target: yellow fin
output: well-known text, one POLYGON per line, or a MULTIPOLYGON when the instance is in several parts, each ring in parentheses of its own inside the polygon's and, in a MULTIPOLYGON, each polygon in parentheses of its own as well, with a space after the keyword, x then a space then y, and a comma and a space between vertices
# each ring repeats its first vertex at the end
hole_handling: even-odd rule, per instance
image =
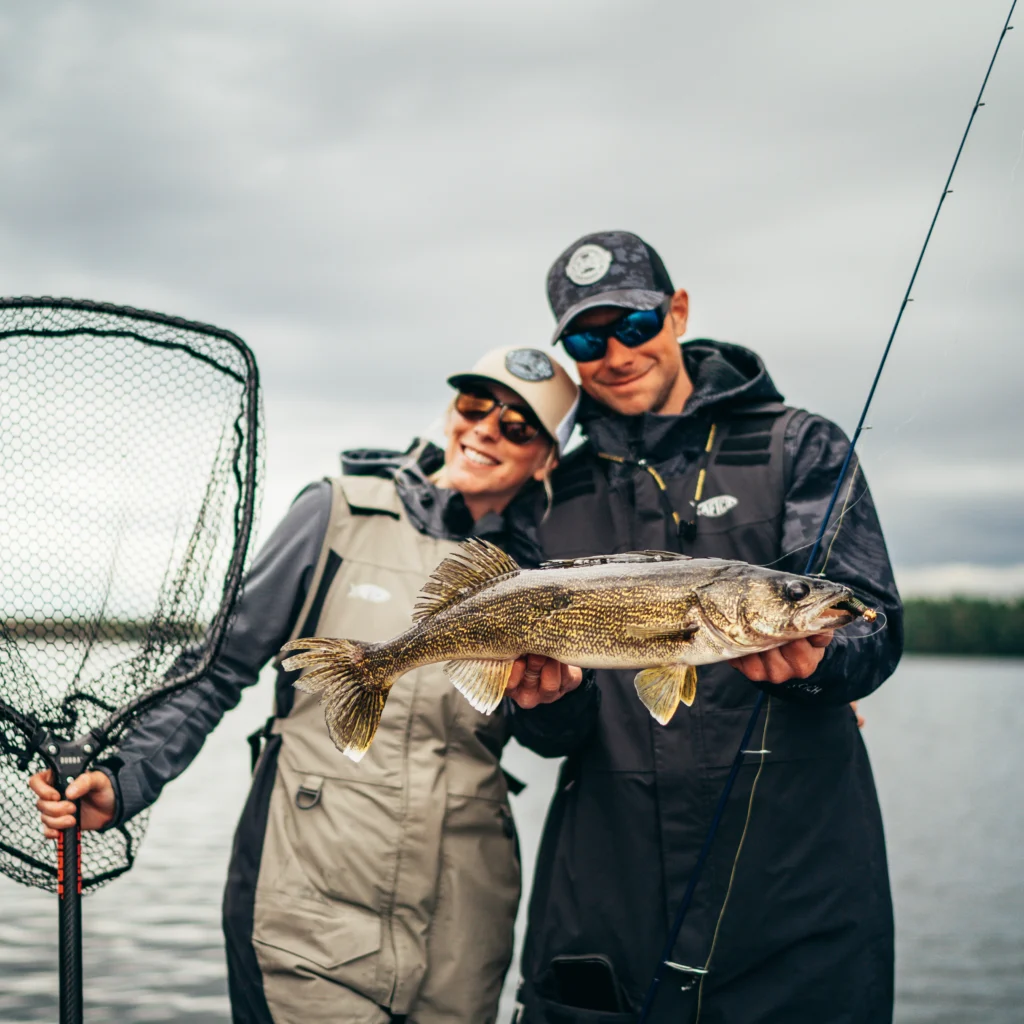
POLYGON ((460 545, 458 551, 444 559, 434 571, 422 589, 414 607, 413 620, 418 622, 454 605, 479 588, 499 578, 518 572, 520 568, 516 561, 495 545, 478 538, 472 538, 460 545))
POLYGON ((680 701, 687 706, 692 706, 696 697, 697 673, 695 666, 687 666, 687 668, 680 691, 680 701))
POLYGON ((513 664, 512 660, 475 659, 471 660, 454 660, 446 663, 445 670, 454 686, 462 693, 474 708, 486 714, 493 712, 502 701, 513 664))
POLYGON ((691 706, 696 696, 696 670, 693 666, 680 664, 671 664, 645 669, 637 674, 634 681, 638 695, 653 716, 660 724, 665 725, 672 719, 680 701, 691 706))

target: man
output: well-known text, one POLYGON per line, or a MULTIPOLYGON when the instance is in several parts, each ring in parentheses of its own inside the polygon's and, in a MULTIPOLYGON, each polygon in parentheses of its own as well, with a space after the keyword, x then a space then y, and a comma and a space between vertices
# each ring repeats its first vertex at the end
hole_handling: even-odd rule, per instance
MULTIPOLYGON (((868 758, 849 702, 872 692, 892 673, 902 650, 901 607, 873 503, 861 473, 852 473, 815 566, 885 615, 885 628, 863 623, 700 671, 696 702, 661 728, 636 698, 632 672, 598 671, 601 711, 585 741, 547 742, 543 715, 534 715, 535 748, 546 754, 569 753, 543 835, 530 909, 521 994, 527 1024, 636 1020, 759 689, 770 695, 750 746, 767 754, 746 758, 670 961, 708 974, 674 969, 660 987, 650 1021, 728 1024, 884 1024, 892 1013, 892 914, 881 820, 868 758)), ((556 260, 548 275, 548 297, 557 321, 555 336, 577 362, 584 393, 579 418, 587 443, 566 458, 553 478, 553 508, 541 531, 547 557, 564 558, 647 548, 739 559, 801 573, 846 452, 847 439, 829 420, 784 405, 760 358, 747 348, 701 339, 678 344, 687 327, 688 293, 675 289, 657 252, 627 232, 603 232, 582 237, 556 260)), ((529 734, 532 712, 517 710, 521 734, 529 734)))

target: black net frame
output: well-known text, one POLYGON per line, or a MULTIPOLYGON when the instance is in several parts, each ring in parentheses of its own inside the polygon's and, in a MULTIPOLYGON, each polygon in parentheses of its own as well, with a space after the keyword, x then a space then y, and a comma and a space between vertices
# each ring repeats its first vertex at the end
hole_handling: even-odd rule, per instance
MULTIPOLYGON (((254 356, 240 337, 219 327, 131 307, 70 298, 0 298, 0 386, 10 384, 0 401, 0 516, 26 494, 14 454, 35 440, 11 410, 43 410, 32 425, 45 435, 72 394, 81 406, 134 409, 136 429, 152 394, 171 410, 175 395, 191 415, 166 414, 183 439, 177 465, 189 468, 189 444, 204 436, 209 445, 194 444, 194 473, 184 473, 178 521, 164 533, 173 541, 152 607, 141 596, 121 597, 121 614, 115 614, 118 582, 136 567, 113 565, 95 587, 104 591, 96 614, 86 618, 48 592, 30 599, 43 610, 27 612, 24 579, 6 576, 0 563, 0 772, 7 791, 0 809, 0 871, 25 884, 59 892, 58 853, 42 836, 26 774, 48 767, 60 778, 62 767, 75 775, 116 758, 119 744, 144 712, 201 679, 219 652, 243 576, 256 521, 263 452, 259 376, 254 356), (44 654, 57 650, 81 655, 77 671, 62 687, 49 689, 32 675, 32 659, 46 666, 44 654), (59 371, 84 354, 103 372, 68 381, 59 371), (139 364, 138 380, 118 362, 117 354, 129 351, 139 364), (204 453, 213 454, 204 491, 201 480, 204 453), (11 394, 26 366, 27 394, 11 394), (94 389, 84 397, 71 392, 75 385, 94 389), (104 685, 122 699, 107 700, 104 685), (136 612, 123 612, 134 600, 136 612), (25 680, 37 683, 29 693, 25 680)), ((148 816, 142 814, 116 829, 82 834, 82 891, 92 890, 131 868, 148 816)), ((105 453, 68 433, 68 449, 92 453, 101 464, 105 453)), ((129 521, 117 542, 131 550, 123 535, 142 532, 138 522, 129 521)), ((50 661, 66 673, 73 659, 50 661)), ((46 452, 59 465, 59 445, 46 452)))

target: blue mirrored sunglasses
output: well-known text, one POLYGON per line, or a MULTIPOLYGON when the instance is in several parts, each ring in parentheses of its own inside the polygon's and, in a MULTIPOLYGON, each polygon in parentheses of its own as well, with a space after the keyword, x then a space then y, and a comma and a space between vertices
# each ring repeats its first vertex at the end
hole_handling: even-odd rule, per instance
POLYGON ((628 348, 635 348, 653 339, 662 329, 671 301, 667 299, 654 309, 634 311, 626 314, 607 325, 561 334, 560 339, 569 355, 577 362, 588 362, 603 358, 607 351, 608 338, 613 337, 628 348))

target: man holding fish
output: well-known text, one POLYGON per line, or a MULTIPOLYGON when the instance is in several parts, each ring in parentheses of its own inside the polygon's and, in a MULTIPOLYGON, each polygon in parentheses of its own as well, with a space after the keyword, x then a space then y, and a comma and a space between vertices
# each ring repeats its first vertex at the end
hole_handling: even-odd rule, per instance
MULTIPOLYGON (((882 825, 868 757, 849 703, 875 690, 892 672, 902 651, 901 608, 877 516, 862 474, 855 471, 841 515, 833 518, 817 569, 885 616, 860 618, 833 636, 828 631, 700 669, 695 702, 659 726, 637 700, 633 670, 602 669, 596 674, 602 700, 598 721, 576 752, 550 741, 537 715, 533 746, 546 755, 568 754, 542 838, 522 966, 521 1019, 529 1024, 635 1020, 689 878, 759 687, 772 696, 751 744, 766 751, 743 767, 671 961, 682 968, 661 984, 650 1022, 880 1024, 892 1018, 893 924, 882 825)), ((613 230, 585 236, 563 251, 548 273, 548 297, 557 321, 554 338, 576 360, 584 393, 578 418, 588 442, 565 458, 553 477, 553 508, 540 529, 545 553, 557 559, 656 548, 733 559, 800 574, 846 452, 846 437, 827 419, 786 406, 757 354, 739 346, 699 339, 679 345, 688 321, 688 293, 675 287, 655 250, 633 234, 613 230)), ((531 713, 514 709, 520 740, 531 730, 531 713)))
POLYGON ((509 692, 516 738, 547 756, 568 755, 541 846, 523 963, 520 1018, 528 1024, 635 1020, 755 698, 750 681, 771 693, 760 731, 759 766, 743 773, 671 960, 679 985, 664 985, 650 1021, 793 1022, 885 1021, 892 1010, 892 918, 880 817, 867 757, 850 702, 872 691, 893 671, 902 647, 899 600, 869 492, 856 471, 824 552, 830 579, 800 575, 846 452, 846 439, 831 422, 785 405, 757 355, 738 346, 702 340, 678 346, 687 323, 688 294, 674 288, 657 253, 633 234, 605 232, 580 239, 554 263, 547 289, 558 323, 554 337, 577 362, 585 394, 579 415, 588 443, 567 457, 555 473, 540 534, 551 563, 526 571, 504 552, 480 542, 467 544, 441 564, 422 590, 411 628, 384 642, 302 637, 287 645, 287 668, 307 670, 298 686, 320 696, 334 743, 355 761, 369 749, 392 685, 418 666, 443 662, 451 681, 478 711, 491 712, 509 692), (601 714, 580 716, 576 730, 531 705, 552 695, 560 661, 598 669, 601 714), (523 653, 531 656, 520 681, 513 674, 523 653))

